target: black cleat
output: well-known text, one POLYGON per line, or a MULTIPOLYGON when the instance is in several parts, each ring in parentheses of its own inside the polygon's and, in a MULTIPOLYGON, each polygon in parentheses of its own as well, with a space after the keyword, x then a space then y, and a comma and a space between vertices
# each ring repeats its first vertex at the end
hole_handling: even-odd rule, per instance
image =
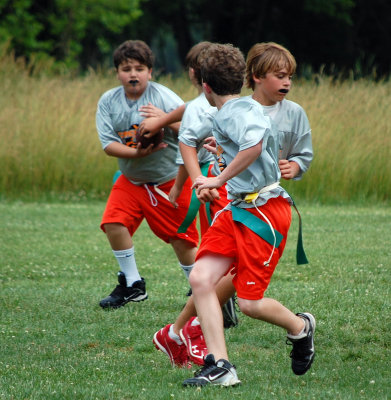
POLYGON ((116 309, 123 306, 129 302, 139 302, 144 300, 148 298, 145 286, 145 281, 142 277, 139 281, 134 282, 131 287, 127 287, 126 283, 126 279, 124 273, 120 271, 118 274, 118 281, 119 283, 109 296, 101 300, 99 304, 103 309, 110 308, 116 309))
POLYGON ((304 319, 306 325, 305 334, 301 337, 297 338, 288 334, 287 338, 291 343, 293 347, 290 356, 292 360, 292 368, 293 372, 297 375, 302 375, 306 373, 310 368, 314 359, 315 355, 314 340, 314 335, 316 324, 315 319, 312 314, 308 313, 298 313, 297 315, 303 319, 304 319))
POLYGON ((195 373, 194 377, 187 379, 183 382, 183 386, 205 386, 209 384, 223 386, 233 386, 237 385, 241 383, 237 376, 235 367, 226 360, 221 359, 216 362, 213 354, 208 354, 204 359, 204 365, 199 371, 195 373))
POLYGON ((238 318, 236 313, 235 304, 235 296, 232 296, 227 302, 227 303, 222 306, 223 319, 224 323, 224 328, 227 329, 231 327, 234 327, 238 325, 238 318))

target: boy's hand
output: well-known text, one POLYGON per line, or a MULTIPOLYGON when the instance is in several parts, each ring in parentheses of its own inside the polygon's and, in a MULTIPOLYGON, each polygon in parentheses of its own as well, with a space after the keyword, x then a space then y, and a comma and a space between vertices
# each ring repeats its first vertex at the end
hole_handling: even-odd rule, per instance
POLYGON ((299 174, 300 170, 299 166, 296 162, 283 159, 279 161, 279 167, 281 172, 281 176, 282 178, 287 180, 291 179, 295 177, 299 174))
POLYGON ((220 176, 213 177, 209 177, 209 178, 202 175, 199 175, 195 180, 191 188, 195 188, 196 190, 197 198, 200 193, 202 189, 208 188, 211 189, 216 188, 216 189, 220 187, 225 183, 221 181, 220 176))
POLYGON ((205 139, 203 147, 208 151, 213 154, 217 154, 217 149, 216 140, 213 136, 205 139))
POLYGON ((166 114, 164 111, 159 108, 155 106, 150 103, 147 104, 149 105, 144 105, 139 108, 139 109, 141 116, 145 117, 146 118, 157 117, 161 117, 166 114))
POLYGON ((145 137, 149 138, 155 135, 159 132, 161 128, 160 119, 156 117, 152 117, 144 119, 141 123, 140 123, 138 128, 139 132, 145 136, 145 137))
POLYGON ((148 147, 144 148, 141 147, 141 143, 139 142, 137 145, 135 157, 133 158, 139 158, 147 156, 150 154, 165 148, 167 147, 167 143, 162 142, 160 143, 155 147, 152 146, 154 146, 152 142, 148 147))
POLYGON ((147 105, 141 106, 139 109, 141 117, 142 116, 146 118, 141 122, 139 126, 139 130, 141 134, 145 134, 145 136, 149 138, 155 135, 162 127, 160 122, 160 118, 167 114, 162 110, 150 103, 147 105))
POLYGON ((175 208, 178 208, 178 204, 176 201, 180 195, 181 193, 181 188, 179 188, 174 184, 171 189, 168 196, 171 203, 175 208))
POLYGON ((202 189, 199 193, 196 191, 197 199, 203 204, 205 204, 207 202, 212 202, 216 199, 220 199, 219 193, 217 189, 213 189, 205 188, 206 189, 202 189))

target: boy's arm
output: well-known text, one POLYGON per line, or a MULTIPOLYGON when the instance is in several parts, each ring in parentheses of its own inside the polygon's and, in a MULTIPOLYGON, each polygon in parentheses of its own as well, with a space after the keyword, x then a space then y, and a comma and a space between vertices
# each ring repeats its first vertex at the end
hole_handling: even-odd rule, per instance
MULTIPOLYGON (((198 176, 202 175, 198 159, 196 148, 187 145, 179 141, 179 146, 182 157, 188 174, 189 175, 193 183, 198 176)), ((209 202, 220 198, 219 194, 217 190, 205 190, 201 192, 197 192, 197 197, 201 203, 209 202)))
POLYGON ((300 105, 290 117, 292 121, 291 129, 283 134, 282 139, 279 165, 281 173, 281 177, 284 179, 292 179, 299 180, 308 169, 313 159, 312 137, 311 128, 306 113, 302 107, 300 105))
POLYGON ((229 180, 236 176, 242 172, 258 158, 261 153, 262 149, 262 140, 256 145, 251 147, 244 150, 238 152, 238 153, 232 161, 218 176, 211 178, 207 178, 201 175, 197 177, 193 184, 193 188, 196 188, 198 192, 205 188, 219 188, 229 180))
POLYGON ((162 142, 158 146, 154 148, 152 143, 146 148, 142 148, 140 141, 137 145, 137 148, 132 148, 118 142, 111 142, 104 150, 107 155, 119 158, 139 158, 144 157, 163 148, 167 147, 167 144, 162 142))
POLYGON ((179 206, 176 202, 177 198, 179 197, 181 192, 182 192, 183 186, 188 177, 189 176, 185 167, 182 163, 178 169, 178 171, 175 182, 171 189, 169 193, 169 199, 170 201, 174 206, 176 208, 179 206))
POLYGON ((140 133, 144 133, 148 132, 151 134, 146 134, 147 137, 151 136, 156 133, 165 126, 169 127, 175 131, 178 132, 180 124, 179 121, 181 120, 186 106, 185 107, 185 103, 169 113, 165 113, 161 110, 151 104, 145 106, 141 106, 140 109, 141 115, 146 118, 140 123, 139 127, 140 133))

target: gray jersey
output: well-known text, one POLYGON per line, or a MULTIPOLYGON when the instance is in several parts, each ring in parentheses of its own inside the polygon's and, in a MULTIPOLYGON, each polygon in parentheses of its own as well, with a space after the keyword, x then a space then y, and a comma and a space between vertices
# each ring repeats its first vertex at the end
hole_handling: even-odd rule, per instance
MULTIPOLYGON (((280 153, 278 158, 294 161, 300 166, 300 172, 293 180, 301 179, 303 173, 307 171, 313 158, 313 152, 310 125, 306 114, 303 108, 298 104, 292 101, 284 99, 279 104, 276 114, 271 117, 273 121, 276 125, 279 132, 280 153)), ((264 107, 267 112, 267 107, 264 107)))
MULTIPOLYGON (((216 139, 219 164, 221 170, 231 163, 239 151, 245 150, 256 145, 262 140, 262 150, 260 156, 245 170, 227 182, 228 198, 236 203, 244 198, 245 194, 257 192, 263 188, 279 181, 281 176, 278 165, 279 146, 277 129, 273 128, 269 117, 264 114, 263 107, 249 96, 242 98, 233 99, 226 102, 216 115, 213 124, 213 134, 216 139)), ((258 207, 266 203, 268 199, 277 197, 281 195, 286 198, 290 197, 283 188, 279 186, 268 192, 261 194, 255 203, 258 207)), ((241 201, 238 207, 253 207, 253 205, 241 201)))
MULTIPOLYGON (((203 92, 197 98, 187 104, 185 112, 181 123, 181 127, 179 133, 179 141, 189 146, 197 149, 199 162, 202 163, 216 161, 215 156, 202 147, 204 142, 205 138, 212 136, 213 119, 215 114, 217 113, 217 108, 210 105, 203 92)), ((211 172, 215 175, 219 173, 216 162, 211 172)), ((176 162, 183 163, 181 156, 176 162)))
MULTIPOLYGON (((104 150, 111 142, 118 142, 130 146, 134 145, 136 129, 143 119, 139 111, 140 106, 150 103, 168 113, 183 104, 182 100, 171 90, 155 82, 150 81, 145 91, 140 98, 133 102, 127 102, 123 86, 116 87, 104 93, 99 100, 96 115, 96 124, 99 137, 104 150)), ((175 178, 177 172, 176 157, 178 149, 178 143, 177 134, 165 127, 164 141, 168 146, 145 157, 130 159, 118 158, 119 169, 130 181, 144 183, 148 182, 161 183, 175 178)))

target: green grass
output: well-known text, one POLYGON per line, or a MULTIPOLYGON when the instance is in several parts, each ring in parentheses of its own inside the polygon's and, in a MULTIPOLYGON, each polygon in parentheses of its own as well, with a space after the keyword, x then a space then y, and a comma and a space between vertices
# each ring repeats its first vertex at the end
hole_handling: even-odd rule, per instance
POLYGON ((390 378, 390 255, 389 228, 391 224, 391 209, 383 206, 327 206, 299 204, 304 222, 304 242, 310 265, 304 266, 294 265, 297 224, 295 214, 285 253, 273 278, 267 294, 276 298, 294 311, 312 311, 317 319, 316 345, 317 355, 312 368, 304 377, 296 377, 290 370, 289 347, 285 345, 284 332, 279 328, 239 315, 239 326, 226 331, 230 360, 236 364, 239 376, 243 383, 240 387, 225 389, 213 387, 197 390, 182 387, 181 382, 191 375, 190 371, 171 368, 166 355, 155 350, 151 342, 154 331, 173 321, 184 303, 188 286, 171 249, 151 234, 144 223, 134 237, 139 268, 147 283, 149 299, 111 312, 101 310, 97 302, 113 289, 117 267, 104 234, 98 228, 104 202, 54 203, 1 202, 0 207, 1 228, 0 243, 1 262, 0 267, 0 399, 202 399, 391 399, 390 378))

